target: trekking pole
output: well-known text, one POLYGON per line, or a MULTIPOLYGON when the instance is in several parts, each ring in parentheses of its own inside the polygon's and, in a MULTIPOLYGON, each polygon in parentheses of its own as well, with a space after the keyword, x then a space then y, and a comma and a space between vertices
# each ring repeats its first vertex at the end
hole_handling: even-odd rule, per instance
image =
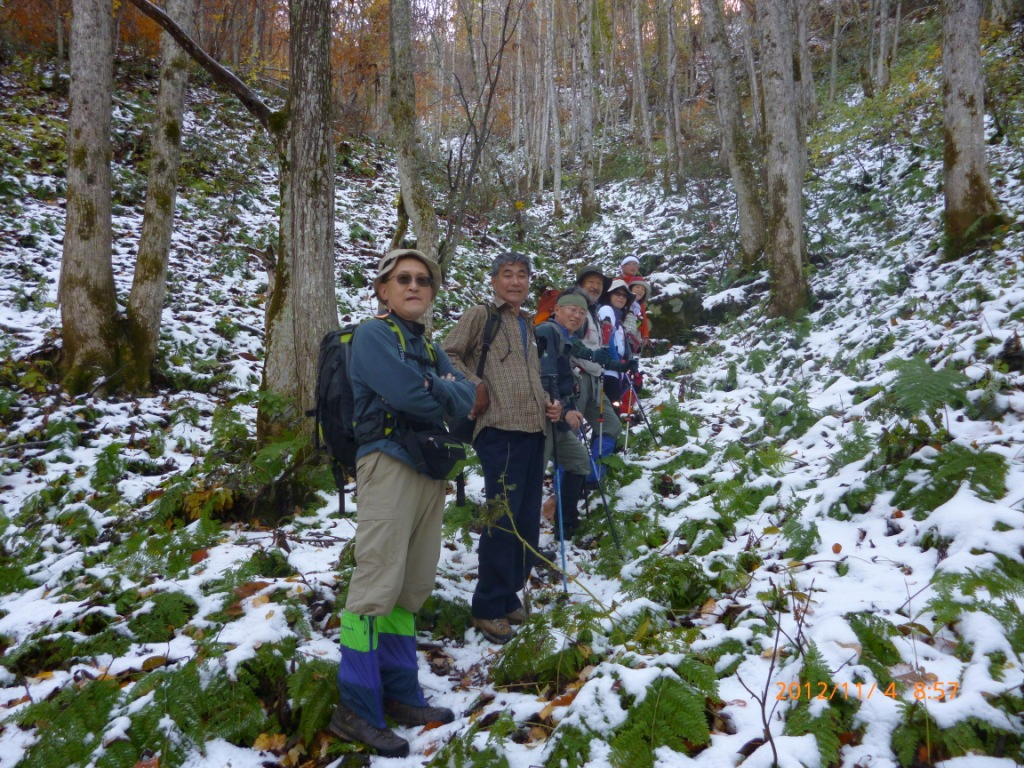
POLYGON ((655 434, 645 411, 641 403, 631 378, 628 378, 629 386, 638 409, 653 440, 656 447, 660 449, 660 444, 655 434))
POLYGON ((558 458, 557 437, 557 427, 555 422, 551 422, 551 429, 552 435, 554 491, 556 496, 556 506, 558 533, 560 549, 561 573, 563 593, 568 596, 566 552, 564 533, 562 498, 561 494, 561 471, 558 458))
MULTIPOLYGON (((560 549, 561 570, 563 593, 568 595, 566 558, 561 489, 560 464, 558 456, 558 445, 557 424, 549 421, 551 430, 554 489, 556 500, 556 509, 558 534, 560 549)), ((548 393, 551 403, 555 401, 554 395, 557 387, 557 376, 545 376, 543 378, 548 379, 547 385, 548 393)))
POLYGON ((631 421, 632 402, 633 398, 629 397, 626 402, 624 451, 624 455, 629 456, 629 441, 631 421))
MULTIPOLYGON (((624 557, 623 548, 609 507, 601 478, 597 476, 597 465, 593 456, 588 452, 592 471, 597 479, 597 485, 600 493, 605 514, 614 543, 620 557, 624 557)), ((573 433, 585 444, 585 441, 581 433, 573 433)))

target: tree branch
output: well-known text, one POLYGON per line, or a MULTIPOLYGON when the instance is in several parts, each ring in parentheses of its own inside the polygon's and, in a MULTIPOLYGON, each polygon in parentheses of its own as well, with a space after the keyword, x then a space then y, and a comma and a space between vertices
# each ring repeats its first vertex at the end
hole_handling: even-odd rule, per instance
POLYGON ((272 126, 273 111, 243 82, 233 73, 210 56, 172 19, 161 9, 146 0, 130 0, 138 9, 165 30, 183 50, 210 74, 214 81, 235 95, 252 115, 257 119, 270 134, 277 138, 280 128, 276 129, 272 126))

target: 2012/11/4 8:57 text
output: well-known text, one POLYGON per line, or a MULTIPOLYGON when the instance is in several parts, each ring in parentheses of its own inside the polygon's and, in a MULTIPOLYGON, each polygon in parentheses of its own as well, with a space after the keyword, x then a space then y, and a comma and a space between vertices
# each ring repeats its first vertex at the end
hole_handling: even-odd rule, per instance
MULTIPOLYGON (((789 683, 779 682, 775 685, 779 689, 775 698, 782 701, 791 700, 795 701, 812 699, 825 700, 857 698, 864 701, 878 695, 894 699, 899 698, 899 692, 894 682, 882 689, 875 683, 829 683, 822 681, 817 683, 807 682, 803 683, 795 682, 789 683)), ((913 695, 915 700, 940 701, 951 700, 956 697, 959 687, 959 682, 936 682, 930 684, 919 682, 913 684, 913 695)))

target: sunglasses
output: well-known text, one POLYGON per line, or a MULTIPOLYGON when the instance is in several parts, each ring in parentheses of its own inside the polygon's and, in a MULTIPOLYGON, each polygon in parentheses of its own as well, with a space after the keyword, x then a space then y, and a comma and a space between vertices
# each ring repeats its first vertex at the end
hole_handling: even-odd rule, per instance
POLYGON ((400 286, 408 286, 414 281, 418 287, 429 287, 433 285, 433 276, 419 275, 414 276, 407 273, 402 273, 394 277, 394 279, 400 286))

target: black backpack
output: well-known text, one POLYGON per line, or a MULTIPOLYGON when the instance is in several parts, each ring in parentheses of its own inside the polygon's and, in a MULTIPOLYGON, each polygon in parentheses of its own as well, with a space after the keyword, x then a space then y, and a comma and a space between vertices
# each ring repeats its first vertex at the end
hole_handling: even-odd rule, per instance
MULTIPOLYGON (((354 435, 355 420, 354 399, 349 372, 351 357, 351 342, 360 323, 350 323, 338 330, 328 332, 322 339, 319 350, 315 408, 305 414, 314 418, 314 443, 317 449, 325 449, 331 461, 331 468, 339 493, 339 509, 344 512, 344 490, 349 476, 355 477, 357 444, 354 435)), ((393 319, 383 318, 397 338, 403 358, 406 348, 404 335, 393 319)), ((436 366, 436 353, 432 344, 426 341, 430 361, 436 366)))

